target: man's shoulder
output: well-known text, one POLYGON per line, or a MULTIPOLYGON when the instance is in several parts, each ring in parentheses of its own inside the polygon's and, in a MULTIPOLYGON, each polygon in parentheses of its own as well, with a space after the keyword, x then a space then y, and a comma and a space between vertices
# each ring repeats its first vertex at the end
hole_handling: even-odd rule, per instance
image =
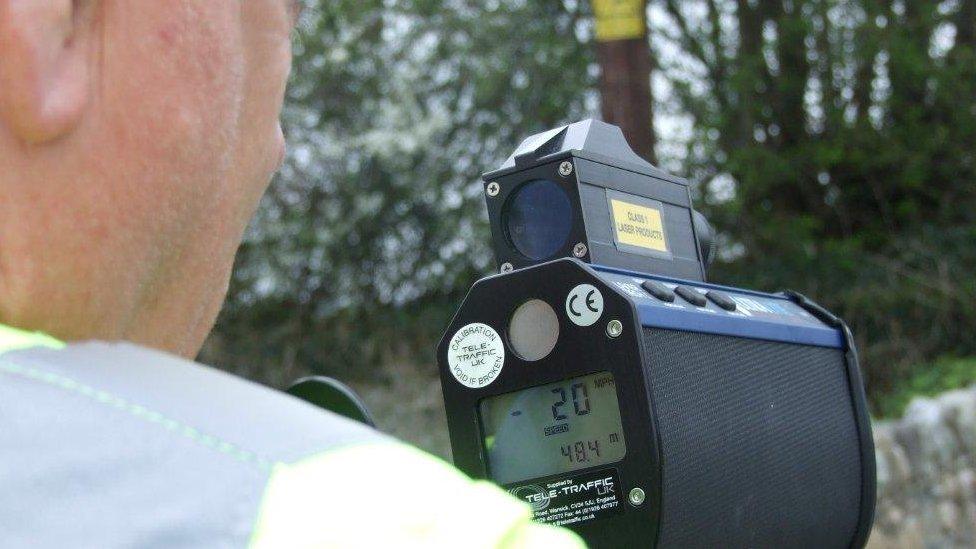
POLYGON ((290 462, 330 448, 372 440, 382 436, 374 430, 320 409, 284 393, 246 380, 219 370, 161 352, 126 343, 87 342, 69 345, 60 349, 36 348, 11 352, 0 356, 0 372, 33 386, 37 395, 35 404, 63 408, 110 408, 115 416, 127 416, 142 420, 147 432, 158 431, 166 436, 178 435, 214 444, 219 448, 235 447, 262 463, 290 462))
POLYGON ((441 460, 402 444, 364 444, 351 446, 278 467, 270 480, 251 542, 254 549, 301 546, 322 547, 362 547, 522 549, 580 549, 585 546, 576 535, 566 530, 534 523, 530 508, 487 481, 472 480, 441 460))
POLYGON ((85 343, 54 349, 37 347, 0 354, 0 487, 0 546, 65 546, 84 539, 89 546, 151 546, 155 545, 244 546, 250 538, 258 510, 276 467, 338 448, 386 440, 373 430, 279 392, 174 356, 127 344, 85 343))
POLYGON ((93 546, 145 546, 160 545, 281 547, 290 545, 436 547, 579 547, 578 539, 566 532, 532 524, 530 509, 489 483, 470 480, 448 464, 351 421, 278 392, 187 360, 125 344, 85 343, 58 349, 33 349, 0 354, 0 487, 0 545, 62 546, 83 539, 93 546))

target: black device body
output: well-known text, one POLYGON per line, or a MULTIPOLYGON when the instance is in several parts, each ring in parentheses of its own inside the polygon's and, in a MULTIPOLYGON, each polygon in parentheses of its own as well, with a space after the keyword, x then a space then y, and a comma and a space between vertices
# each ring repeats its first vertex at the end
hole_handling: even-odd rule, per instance
POLYGON ((687 183, 645 162, 630 149, 618 128, 588 119, 528 137, 501 167, 483 176, 494 248, 502 274, 479 280, 468 293, 436 352, 456 467, 473 477, 491 479, 531 505, 538 521, 570 527, 594 547, 859 547, 866 544, 874 513, 876 480, 872 432, 851 332, 839 319, 796 293, 769 294, 705 283, 706 271, 713 252, 711 227, 693 208, 687 183))
MULTIPOLYGON (((472 287, 437 350, 455 466, 473 477, 492 479, 534 507, 537 520, 575 529, 591 547, 859 547, 866 543, 875 503, 874 445, 851 333, 838 319, 798 295, 765 294, 584 264, 569 258, 482 279, 472 287), (558 337, 550 353, 539 360, 525 360, 512 348, 512 312, 532 299, 550 304, 558 317, 558 337), (589 304, 571 299, 575 288, 589 284, 601 294, 599 320, 581 327, 570 315, 589 304), (613 399, 603 398, 597 410, 596 392, 614 386, 620 420, 600 421, 621 431, 596 434, 583 423, 594 414, 605 414, 613 399), (566 459, 579 458, 578 437, 594 439, 610 461, 589 466, 584 460, 564 471, 566 459), (513 408, 494 415, 515 428, 494 430, 486 437, 486 404, 499 401, 499 395, 525 395, 519 398, 500 397, 513 408), (563 402, 572 386, 573 405, 587 389, 573 380, 588 379, 587 416, 573 418, 573 406, 563 402), (679 286, 705 296, 704 306, 672 294, 679 286), (498 369, 479 381, 458 378, 460 371, 498 369), (498 341, 463 335, 491 327, 498 341), (458 368, 457 353, 488 356, 489 360, 473 359, 458 368), (527 470, 550 461, 559 471, 527 470), (609 451, 615 443, 625 445, 625 452, 609 451), (506 454, 491 456, 506 444, 506 454), (617 333, 610 322, 621 322, 617 333)), ((582 447, 597 462, 591 441, 582 447)))
POLYGON ((531 136, 524 140, 503 165, 483 176, 494 250, 499 266, 518 268, 562 257, 576 257, 589 263, 692 280, 705 280, 709 248, 700 246, 700 240, 711 238, 703 217, 696 223, 687 181, 669 174, 645 161, 632 151, 619 128, 596 120, 586 120, 531 136), (532 192, 532 183, 551 183, 532 192), (520 200, 525 189, 530 200, 520 200))

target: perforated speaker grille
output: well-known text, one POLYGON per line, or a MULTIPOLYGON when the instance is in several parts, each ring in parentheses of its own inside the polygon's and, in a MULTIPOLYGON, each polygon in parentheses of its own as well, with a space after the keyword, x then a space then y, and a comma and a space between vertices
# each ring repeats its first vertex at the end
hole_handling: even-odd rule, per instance
POLYGON ((663 452, 660 547, 847 547, 853 538, 858 518, 861 482, 858 438, 842 350, 656 329, 645 329, 645 342, 650 360, 648 368, 663 452))

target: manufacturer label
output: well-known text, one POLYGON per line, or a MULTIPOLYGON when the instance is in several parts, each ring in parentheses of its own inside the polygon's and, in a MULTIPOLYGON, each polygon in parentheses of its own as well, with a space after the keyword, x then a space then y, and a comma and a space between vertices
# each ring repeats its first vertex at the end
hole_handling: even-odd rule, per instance
POLYGON ((448 350, 448 365, 453 376, 463 385, 470 388, 482 388, 493 382, 500 373, 504 365, 505 353, 504 345, 498 333, 490 326, 480 323, 472 323, 463 327, 455 333, 451 340, 448 350))
POLYGON ((621 492, 621 488, 616 471, 611 468, 598 471, 566 477, 527 481, 506 486, 510 494, 526 502, 533 508, 535 521, 560 526, 577 524, 617 515, 623 512, 621 492))
POLYGON ((602 314, 604 305, 602 293, 595 286, 588 284, 580 284, 572 289, 567 297, 565 307, 567 315, 574 324, 584 327, 590 326, 597 322, 602 314))
POLYGON ((610 203, 614 226, 614 231, 618 245, 632 246, 648 250, 665 253, 669 251, 664 231, 663 222, 660 208, 638 205, 615 198, 611 198, 610 203))

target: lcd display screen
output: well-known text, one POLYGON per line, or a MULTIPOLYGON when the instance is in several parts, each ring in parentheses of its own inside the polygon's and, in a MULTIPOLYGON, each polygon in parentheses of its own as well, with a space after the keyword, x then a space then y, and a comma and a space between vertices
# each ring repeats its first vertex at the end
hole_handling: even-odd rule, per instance
POLYGON ((490 478, 501 484, 538 478, 619 461, 625 456, 626 449, 613 374, 604 372, 580 377, 484 399, 479 406, 490 478))

